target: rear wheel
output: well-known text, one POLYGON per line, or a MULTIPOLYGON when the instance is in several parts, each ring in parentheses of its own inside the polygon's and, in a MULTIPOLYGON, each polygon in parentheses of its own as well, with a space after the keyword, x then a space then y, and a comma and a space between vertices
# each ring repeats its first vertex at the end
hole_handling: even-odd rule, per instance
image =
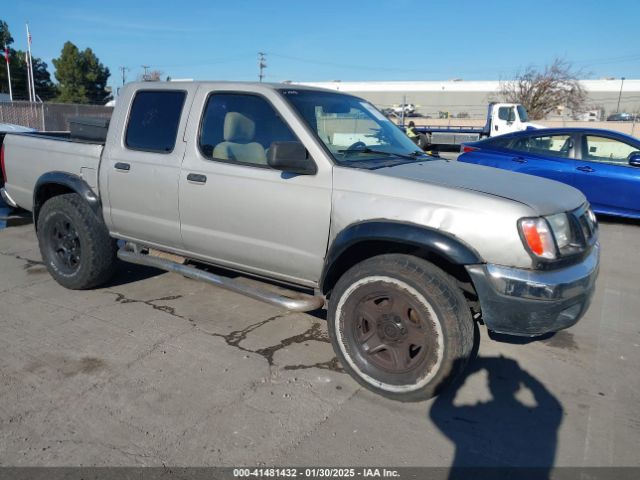
POLYGON ((329 331, 334 348, 345 368, 360 383, 369 389, 388 397, 403 401, 418 401, 432 397, 461 373, 472 355, 474 340, 474 324, 464 296, 450 276, 425 260, 407 255, 389 254, 371 258, 354 266, 339 279, 331 295, 328 319, 329 331))
POLYGON ((106 225, 77 194, 64 194, 49 199, 41 208, 38 219, 38 238, 41 254, 49 272, 59 284, 71 289, 89 289, 105 283, 113 274, 116 261, 116 244, 114 239, 110 238, 106 225))

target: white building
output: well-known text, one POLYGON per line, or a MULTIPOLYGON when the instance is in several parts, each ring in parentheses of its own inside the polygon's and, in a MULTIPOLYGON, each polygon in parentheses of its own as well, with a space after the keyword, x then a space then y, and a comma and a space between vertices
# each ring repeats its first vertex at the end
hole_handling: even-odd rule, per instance
MULTIPOLYGON (((451 81, 416 81, 348 82, 337 81, 323 82, 299 82, 302 84, 332 89, 352 93, 367 99, 380 108, 386 108, 405 103, 416 105, 418 113, 437 118, 440 112, 447 112, 453 116, 466 113, 472 118, 483 118, 486 114, 487 103, 499 100, 500 81, 475 81, 453 80, 451 81)), ((587 110, 603 108, 607 114, 616 112, 618 99, 620 95, 620 110, 633 113, 640 112, 640 79, 605 79, 601 80, 583 80, 582 82, 588 94, 587 110)), ((556 115, 565 116, 560 110, 556 115)))

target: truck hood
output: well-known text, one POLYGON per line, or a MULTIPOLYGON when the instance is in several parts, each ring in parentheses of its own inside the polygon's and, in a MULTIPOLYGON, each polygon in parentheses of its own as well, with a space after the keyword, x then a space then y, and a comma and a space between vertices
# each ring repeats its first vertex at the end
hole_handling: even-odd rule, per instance
POLYGON ((423 162, 405 164, 374 170, 373 173, 425 183, 473 191, 489 195, 505 198, 528 206, 533 209, 540 215, 548 215, 577 208, 586 202, 585 196, 578 190, 565 184, 544 178, 488 167, 445 160, 434 160, 423 162))

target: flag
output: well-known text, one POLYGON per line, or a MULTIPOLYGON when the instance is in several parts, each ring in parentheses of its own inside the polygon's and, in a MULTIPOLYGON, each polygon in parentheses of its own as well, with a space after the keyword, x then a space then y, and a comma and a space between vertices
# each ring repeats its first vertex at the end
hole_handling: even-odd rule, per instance
POLYGON ((4 54, 5 60, 8 66, 10 64, 9 55, 9 51, 7 46, 5 44, 4 50, 4 54))

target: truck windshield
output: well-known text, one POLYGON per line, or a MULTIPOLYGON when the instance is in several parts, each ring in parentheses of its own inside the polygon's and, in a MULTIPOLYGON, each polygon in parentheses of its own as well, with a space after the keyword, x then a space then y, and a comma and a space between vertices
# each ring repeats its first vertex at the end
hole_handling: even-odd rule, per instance
POLYGON ((311 129, 325 145, 338 164, 372 163, 383 161, 387 163, 391 158, 404 162, 418 160, 422 161, 428 158, 400 129, 369 103, 359 98, 345 94, 290 88, 279 91, 300 114, 311 129))
POLYGON ((521 122, 528 122, 529 120, 528 114, 527 111, 524 106, 518 104, 517 109, 520 119, 521 122))

